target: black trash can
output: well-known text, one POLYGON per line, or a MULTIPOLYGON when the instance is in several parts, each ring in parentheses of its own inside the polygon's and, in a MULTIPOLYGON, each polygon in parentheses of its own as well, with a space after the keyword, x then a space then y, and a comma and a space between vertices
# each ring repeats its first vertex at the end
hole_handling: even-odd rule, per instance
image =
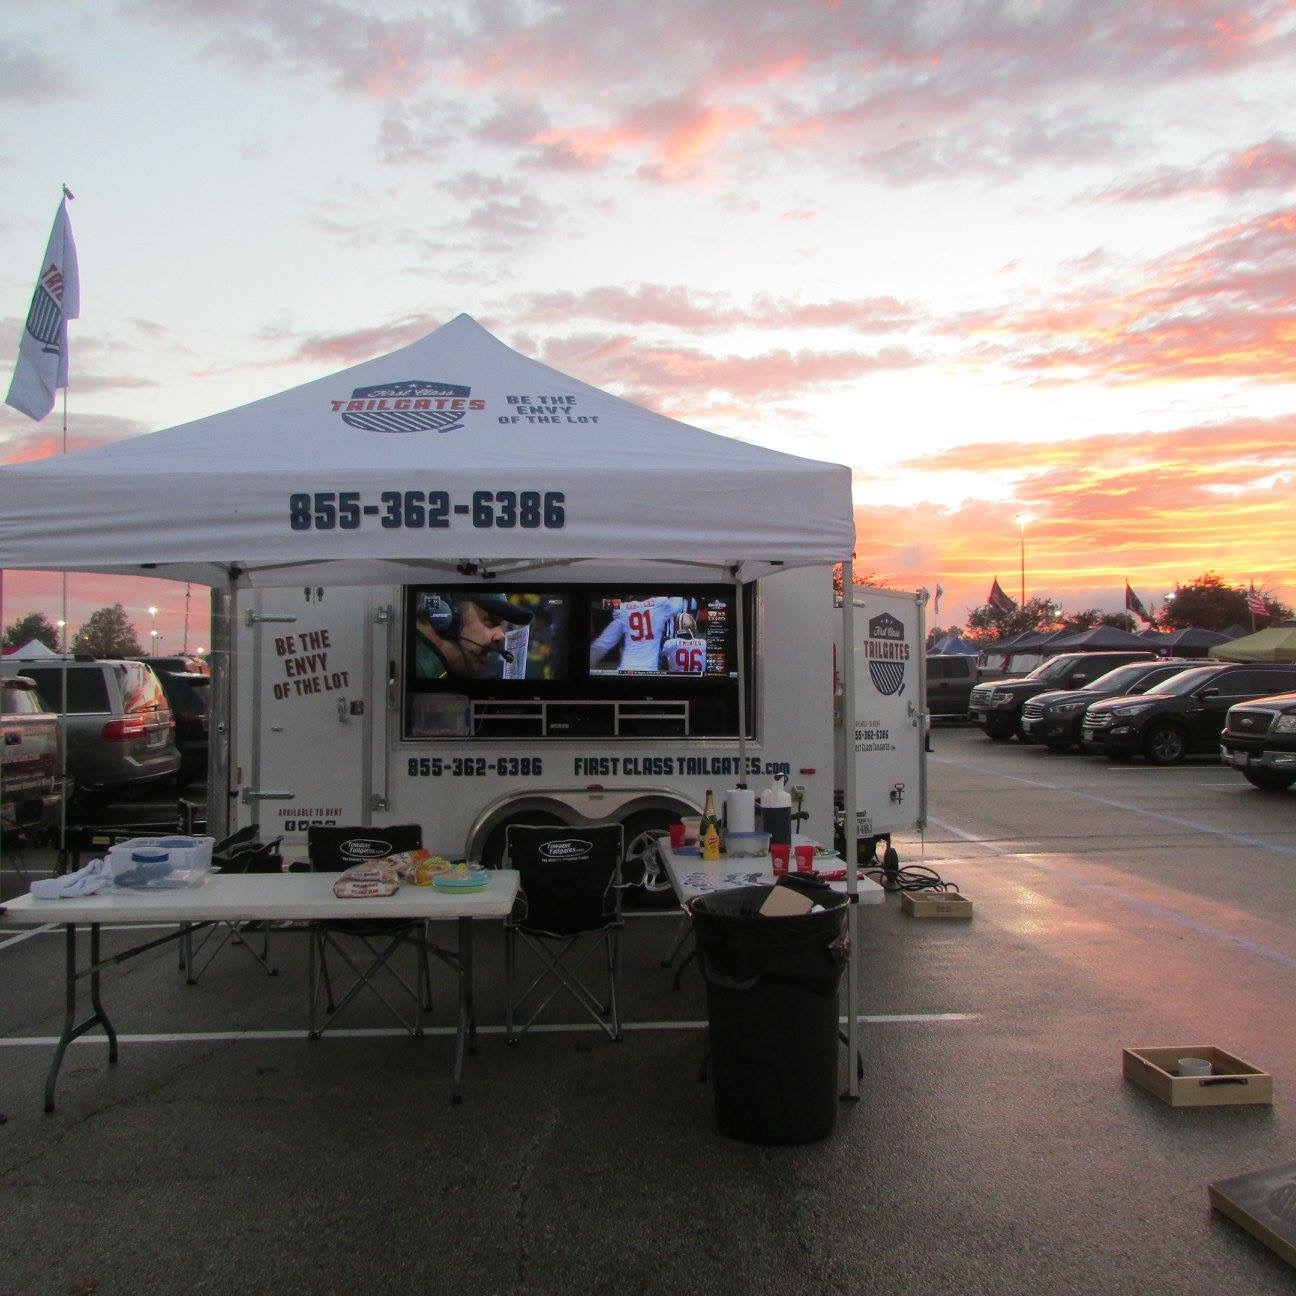
POLYGON ((823 887, 814 896, 824 911, 794 916, 764 917, 758 911, 772 887, 752 886, 715 892, 695 899, 692 908, 699 966, 706 986, 711 1053, 709 1063, 718 1128, 728 1136, 758 1144, 800 1144, 822 1139, 834 1130, 838 1105, 839 985, 843 966, 847 897, 823 887))

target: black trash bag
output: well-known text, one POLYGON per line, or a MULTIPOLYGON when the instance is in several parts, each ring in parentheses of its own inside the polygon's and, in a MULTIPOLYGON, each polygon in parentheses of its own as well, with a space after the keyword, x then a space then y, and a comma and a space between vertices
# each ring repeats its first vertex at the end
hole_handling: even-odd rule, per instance
POLYGON ((758 1144, 797 1144, 824 1138, 834 1129, 838 1104, 839 984, 845 961, 844 938, 848 898, 810 879, 783 882, 812 895, 823 912, 766 918, 757 912, 772 888, 765 886, 734 888, 698 898, 692 906, 699 965, 706 987, 711 1050, 710 1069, 718 1128, 729 1136, 758 1144))

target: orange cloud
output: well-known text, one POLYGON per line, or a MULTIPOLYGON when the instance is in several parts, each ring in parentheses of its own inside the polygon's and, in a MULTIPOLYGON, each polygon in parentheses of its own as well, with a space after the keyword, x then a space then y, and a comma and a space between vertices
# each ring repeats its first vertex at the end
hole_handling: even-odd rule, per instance
POLYGON ((1122 436, 1097 436, 1044 445, 1004 441, 959 447, 908 465, 928 473, 979 471, 1002 474, 1015 484, 1012 502, 971 501, 954 509, 926 505, 857 510, 858 565, 903 588, 940 583, 947 589, 940 620, 947 625, 984 600, 995 575, 1015 599, 1020 593, 1020 538, 1016 516, 1026 513, 1026 594, 1056 597, 1069 611, 1091 606, 1119 612, 1126 578, 1148 600, 1211 569, 1238 586, 1254 581, 1289 603, 1296 602, 1296 511, 1291 504, 1296 475, 1296 416, 1122 436))

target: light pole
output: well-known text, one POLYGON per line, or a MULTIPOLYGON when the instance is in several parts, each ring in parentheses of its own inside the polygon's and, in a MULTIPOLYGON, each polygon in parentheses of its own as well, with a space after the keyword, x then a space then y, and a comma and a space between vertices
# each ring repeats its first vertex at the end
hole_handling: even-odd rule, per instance
POLYGON ((59 650, 61 654, 66 654, 67 649, 66 644, 66 620, 57 620, 56 625, 58 630, 59 650))
POLYGON ((156 606, 150 606, 148 610, 151 620, 151 626, 150 635, 152 642, 152 647, 153 655, 156 656, 157 633, 156 626, 156 615, 158 610, 156 606))
POLYGON ((158 647, 161 636, 157 630, 153 628, 150 632, 152 643, 151 653, 154 658, 158 655, 158 647))
POLYGON ((1020 606, 1025 607, 1025 590, 1026 586, 1025 575, 1025 530, 1026 524, 1029 519, 1028 514, 1018 514, 1016 520, 1019 526, 1020 540, 1020 606))

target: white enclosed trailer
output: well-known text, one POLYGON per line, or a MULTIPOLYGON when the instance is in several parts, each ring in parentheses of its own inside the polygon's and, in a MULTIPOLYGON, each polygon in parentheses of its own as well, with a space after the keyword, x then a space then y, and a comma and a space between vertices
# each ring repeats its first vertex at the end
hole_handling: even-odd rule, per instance
MULTIPOLYGON (((234 621, 233 667, 230 778, 232 825, 259 824, 264 835, 283 837, 286 854, 302 854, 310 824, 420 822, 427 846, 447 855, 497 860, 508 823, 618 821, 626 826, 630 877, 645 871, 648 890, 666 890, 651 841, 671 820, 700 810, 708 788, 720 792, 739 783, 759 789, 782 773, 793 788, 802 831, 831 843, 845 769, 842 679, 836 667, 840 620, 828 566, 779 572, 744 588, 685 578, 648 591, 636 580, 572 583, 441 580, 433 586, 307 586, 253 591, 238 598, 234 621), (474 597, 511 600, 529 622, 509 630, 511 663, 492 653, 480 678, 418 679, 420 601, 471 602, 474 597), (658 601, 637 613, 649 652, 632 671, 590 668, 589 644, 610 620, 607 607, 645 593, 658 601), (702 619, 701 633, 687 640, 671 637, 669 621, 702 619), (692 670, 675 670, 672 655, 690 654, 692 670), (681 617, 668 611, 671 599, 694 606, 681 617), (736 651, 740 616, 745 657, 739 672, 736 651), (739 756, 740 711, 747 728, 739 756), (651 618, 661 611, 668 623, 654 628, 651 618), (740 676, 747 690, 738 706, 740 676)), ((911 681, 922 655, 921 600, 892 591, 872 590, 858 599, 860 696, 870 700, 855 726, 864 792, 858 815, 865 838, 914 823, 923 793, 921 728, 913 705, 923 691, 911 681)))
MULTIPOLYGON (((589 584, 632 580, 657 587, 695 579, 739 589, 788 569, 841 562, 850 588, 854 534, 850 469, 762 449, 689 427, 600 391, 516 353, 463 314, 416 343, 331 376, 195 422, 66 456, 0 467, 0 568, 55 569, 154 576, 207 584, 213 588, 213 645, 218 655, 236 651, 235 624, 248 597, 265 589, 428 584, 458 577, 514 585, 549 579, 589 584)), ((210 823, 219 832, 243 792, 228 744, 239 713, 223 684, 238 674, 224 669, 214 691, 210 823)), ((855 725, 854 606, 849 598, 841 609, 843 705, 847 725, 855 725)), ((845 821, 856 823, 856 743, 845 745, 845 821)), ((747 760, 746 681, 739 678, 737 736, 729 743, 741 769, 747 760)), ((851 1044, 856 1034, 856 986, 848 982, 851 1044)), ((321 779, 339 761, 323 749, 316 754, 321 779)), ((745 671, 746 645, 734 643, 737 672, 745 671)), ((264 724, 254 697, 248 720, 264 724)), ((377 711, 353 719, 373 724, 377 711)))

